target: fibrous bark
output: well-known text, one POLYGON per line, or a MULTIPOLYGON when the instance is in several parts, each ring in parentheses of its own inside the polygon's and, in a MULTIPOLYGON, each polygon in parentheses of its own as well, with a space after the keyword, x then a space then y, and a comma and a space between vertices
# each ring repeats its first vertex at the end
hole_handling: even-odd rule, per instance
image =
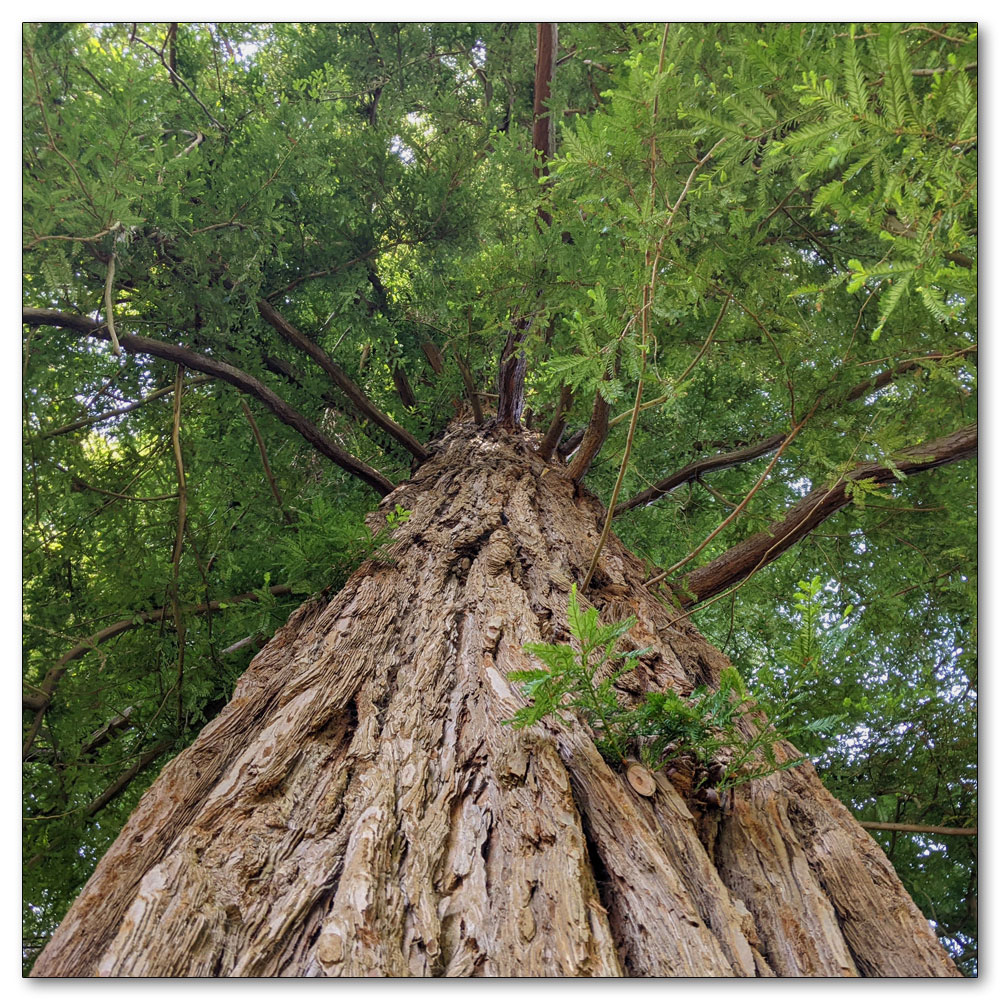
MULTIPOLYGON (((32 975, 172 976, 385 975, 601 976, 956 975, 956 971, 879 848, 805 765, 738 787, 722 809, 708 809, 658 771, 654 796, 641 796, 600 757, 585 727, 543 723, 521 731, 503 724, 523 702, 507 673, 529 666, 525 642, 564 641, 568 590, 582 580, 605 512, 564 473, 536 456, 532 438, 464 425, 451 429, 412 481, 393 491, 382 506, 413 511, 380 560, 363 564, 335 599, 306 603, 255 658, 227 707, 153 784, 36 964, 32 975)), ((610 537, 588 595, 607 620, 637 615, 628 642, 647 648, 623 682, 623 697, 669 686, 683 692, 717 679, 726 659, 642 586, 643 566, 610 537)))

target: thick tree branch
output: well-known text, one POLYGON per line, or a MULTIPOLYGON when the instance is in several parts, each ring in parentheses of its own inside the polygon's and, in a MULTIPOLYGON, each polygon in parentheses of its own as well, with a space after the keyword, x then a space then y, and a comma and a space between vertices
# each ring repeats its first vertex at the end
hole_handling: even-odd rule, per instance
POLYGON ((80 748, 80 754, 88 754, 108 743, 115 733, 129 728, 133 725, 132 716, 136 709, 132 706, 128 706, 121 712, 95 731, 80 748))
MULTIPOLYGON (((62 656, 47 672, 41 684, 22 699, 22 707, 37 713, 28 732, 22 754, 27 755, 40 727, 45 711, 50 704, 56 687, 66 672, 70 663, 80 658, 100 644, 123 633, 148 623, 162 621, 173 616, 173 608, 162 607, 149 612, 142 612, 108 626, 77 645, 62 656)), ((224 606, 259 600, 259 593, 250 592, 220 600, 216 600, 183 610, 190 615, 216 612, 224 606)), ((291 593, 291 587, 285 584, 269 587, 269 594, 279 596, 291 593)))
MULTIPOLYGON (((558 31, 556 23, 544 22, 537 24, 532 141, 536 156, 534 172, 536 178, 548 175, 547 163, 554 150, 554 122, 548 105, 555 68, 555 59, 558 42, 558 31)), ((524 343, 531 326, 531 320, 520 317, 515 319, 500 357, 498 377, 498 396, 495 422, 497 427, 512 433, 520 432, 523 408, 527 359, 524 343)), ((541 230, 551 225, 552 217, 543 204, 538 204, 536 226, 541 230)))
POLYGON ((854 401, 882 388, 901 375, 920 367, 919 361, 942 361, 969 354, 974 354, 978 352, 978 345, 972 345, 966 348, 945 355, 938 352, 933 352, 922 357, 907 360, 869 379, 857 384, 849 390, 845 398, 846 402, 854 401))
POLYGON ((824 521, 851 502, 850 484, 868 479, 877 485, 888 485, 895 481, 894 469, 909 476, 974 456, 978 446, 978 424, 973 424, 945 437, 901 451, 893 459, 893 467, 865 462, 844 475, 832 486, 815 489, 788 511, 785 517, 733 547, 707 564, 689 573, 684 579, 684 591, 677 594, 682 605, 689 606, 708 600, 776 559, 824 521))
MULTIPOLYGON (((698 480, 702 475, 731 468, 769 453, 782 445, 788 435, 776 434, 764 440, 730 451, 700 459, 677 470, 631 498, 615 507, 614 518, 629 510, 652 503, 673 490, 686 483, 698 480)), ((900 376, 919 367, 919 361, 947 360, 956 356, 977 352, 977 344, 948 355, 933 352, 920 359, 911 359, 853 386, 843 398, 843 402, 852 402, 884 387, 900 376)), ((618 421, 617 417, 611 421, 611 427, 618 421)))
POLYGON ((574 482, 579 483, 587 472, 607 438, 610 406, 599 391, 595 395, 591 417, 574 458, 567 471, 569 478, 574 482))
POLYGON ((173 742, 169 740, 161 740, 139 756, 137 760, 86 807, 85 813, 88 817, 93 815, 125 790, 137 774, 167 750, 173 742))
POLYGON ((537 24, 536 39, 536 59, 534 93, 532 144, 538 155, 540 162, 536 168, 536 177, 547 173, 546 161, 550 159, 554 150, 554 128, 553 117, 548 106, 556 63, 555 58, 558 42, 558 28, 556 23, 542 22, 537 24))
MULTIPOLYGON (((165 739, 157 742, 148 750, 139 755, 136 761, 83 809, 84 816, 91 817, 125 790, 138 773, 171 747, 173 741, 165 739)), ((35 855, 25 863, 25 870, 31 870, 47 857, 47 852, 43 851, 35 855)))
POLYGON ((564 461, 568 461, 578 448, 582 442, 586 428, 578 428, 564 441, 559 444, 557 448, 557 453, 564 461))
POLYGON ((331 379, 357 409, 361 413, 392 436, 420 461, 425 461, 429 454, 416 438, 374 405, 364 392, 329 356, 320 346, 305 336, 283 317, 270 303, 263 299, 258 302, 258 309, 262 317, 286 340, 311 358, 331 379))
POLYGON ((865 821, 858 821, 860 826, 867 829, 916 833, 934 835, 957 836, 978 836, 978 827, 967 828, 936 826, 913 825, 898 823, 888 823, 865 821))
POLYGON ((631 509, 651 503, 683 484, 697 480, 704 474, 731 468, 769 453, 780 447, 786 438, 787 434, 776 434, 766 439, 748 446, 728 452, 709 456, 688 464, 628 500, 616 505, 613 516, 617 517, 631 509))
MULTIPOLYGON (((129 353, 151 355, 205 373, 228 383, 260 400, 284 423, 294 429, 320 453, 373 488, 381 496, 386 496, 395 486, 383 475, 341 449, 326 437, 320 430, 269 388, 252 376, 228 364, 176 345, 137 335, 121 334, 118 339, 122 348, 129 353)), ((54 310, 22 308, 22 322, 29 326, 48 325, 70 329, 82 335, 108 340, 109 336, 104 325, 83 316, 62 313, 54 310)))
POLYGON ((397 394, 405 407, 412 409, 418 405, 418 401, 414 393, 411 385, 402 367, 395 365, 392 371, 392 377, 397 394))
POLYGON ((441 375, 444 371, 444 359, 441 352, 433 341, 428 340, 421 343, 421 348, 429 364, 436 375, 441 375))
POLYGON ((524 389, 527 366, 527 358, 523 343, 530 325, 529 321, 521 319, 517 321, 508 335, 500 360, 498 379, 498 395, 496 419, 497 427, 516 434, 520 430, 524 401, 524 389))

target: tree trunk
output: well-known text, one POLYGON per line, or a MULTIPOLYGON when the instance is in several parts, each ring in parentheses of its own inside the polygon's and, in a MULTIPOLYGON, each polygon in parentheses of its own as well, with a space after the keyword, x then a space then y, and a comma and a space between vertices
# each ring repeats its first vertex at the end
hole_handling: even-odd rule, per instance
MULTIPOLYGON (((600 533, 604 510, 561 471, 534 455, 534 434, 506 435, 465 425, 450 430, 412 481, 396 489, 382 505, 412 510, 384 554, 360 567, 335 599, 304 604, 253 661, 226 708, 153 784, 34 967, 34 976, 434 976, 950 976, 958 973, 876 844, 805 765, 736 788, 721 809, 704 806, 657 772, 653 797, 641 796, 601 758, 584 726, 539 725, 520 731, 503 724, 523 702, 507 673, 529 666, 523 643, 564 639, 569 585, 582 581, 600 533)), ((668 685, 682 692, 716 680, 727 660, 642 586, 644 567, 611 536, 588 594, 606 620, 637 615, 629 641, 648 649, 622 681, 630 694, 668 685)))

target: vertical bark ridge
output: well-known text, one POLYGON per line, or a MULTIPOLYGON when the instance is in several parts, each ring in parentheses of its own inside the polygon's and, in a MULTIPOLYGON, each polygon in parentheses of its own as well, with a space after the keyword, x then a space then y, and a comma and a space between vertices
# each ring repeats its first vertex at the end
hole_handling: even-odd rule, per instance
MULTIPOLYGON (((682 789, 658 774, 653 798, 642 798, 602 760, 585 728, 545 723, 520 731, 504 725, 523 701, 506 675, 527 665, 525 642, 564 641, 568 592, 584 575, 604 514, 599 502, 534 453, 535 435, 506 436, 461 424, 449 431, 411 481, 385 499, 412 512, 382 556, 362 566, 334 600, 307 603, 255 658, 226 709, 155 781, 36 964, 33 975, 391 976, 559 976, 954 975, 955 970, 877 847, 805 766, 740 787, 725 810, 708 813, 682 789)), ((637 615, 627 641, 648 649, 621 683, 623 698, 668 685, 684 693, 716 678, 726 659, 642 587, 643 566, 610 536, 588 596, 606 620, 637 615)))

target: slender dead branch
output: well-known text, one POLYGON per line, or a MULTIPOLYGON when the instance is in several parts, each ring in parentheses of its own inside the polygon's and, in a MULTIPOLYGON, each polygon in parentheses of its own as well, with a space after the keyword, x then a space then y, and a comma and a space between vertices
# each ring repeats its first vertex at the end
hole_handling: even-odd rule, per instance
MULTIPOLYGON (((53 463, 55 468, 71 476, 71 488, 75 491, 88 491, 118 499, 140 502, 160 502, 177 498, 177 492, 147 497, 141 497, 105 489, 92 485, 70 471, 59 463, 53 463)), ((135 476, 129 485, 133 484, 140 476, 135 476)))
POLYGON ((260 454, 263 469, 271 491, 286 524, 292 524, 292 518, 284 505, 282 497, 269 463, 264 442, 248 404, 242 397, 239 401, 250 426, 260 454))
MULTIPOLYGON (((727 295, 712 327, 696 355, 685 370, 676 381, 670 392, 642 404, 640 411, 644 411, 662 403, 675 396, 678 388, 690 374, 704 356, 712 342, 728 307, 731 297, 727 295)), ((609 423, 609 427, 614 427, 630 415, 632 411, 626 411, 613 418, 609 423)))
MULTIPOLYGON (((264 403, 281 421, 295 430, 323 455, 370 486, 381 496, 386 496, 395 486, 383 475, 338 447, 315 426, 275 393, 254 377, 226 363, 179 346, 137 335, 122 335, 119 339, 124 351, 134 354, 148 354, 204 373, 226 382, 264 403)), ((69 329, 81 335, 107 340, 108 334, 104 326, 86 317, 51 310, 22 308, 22 322, 29 326, 47 325, 69 329)))
MULTIPOLYGON (((580 591, 586 592, 594 575, 600 556, 609 535, 615 506, 627 471, 642 401, 649 335, 649 316, 654 296, 659 257, 663 241, 662 236, 654 256, 647 247, 644 257, 645 268, 650 269, 649 277, 642 290, 640 350, 641 355, 640 370, 631 417, 618 473, 605 516, 601 533, 580 591)), ((651 142, 650 165, 650 212, 655 211, 657 185, 656 180, 657 157, 655 131, 651 142)), ((657 70, 657 84, 662 73, 669 26, 665 25, 662 37, 657 70)), ((652 119, 655 127, 658 110, 658 90, 654 101, 652 119)))
POLYGON ((206 106, 198 97, 192 89, 168 62, 162 50, 158 50, 152 45, 135 35, 133 39, 147 48, 155 54, 170 76, 171 81, 176 85, 180 84, 184 89, 198 105, 212 123, 220 132, 227 133, 228 129, 213 116, 206 106))
POLYGON ((178 647, 177 676, 177 727, 181 731, 183 716, 183 686, 185 643, 185 626, 179 600, 179 569, 182 552, 187 506, 187 488, 180 439, 181 408, 184 385, 184 367, 178 364, 176 373, 171 436, 176 472, 178 501, 176 533, 172 559, 171 600, 178 647))
POLYGON ((102 238, 112 231, 113 227, 109 227, 92 236, 86 237, 81 237, 57 234, 38 236, 26 244, 22 245, 22 252, 26 252, 38 244, 43 242, 52 241, 59 241, 89 243, 97 242, 102 238))
MULTIPOLYGON (((149 612, 141 612, 114 623, 87 638, 63 655, 47 672, 41 684, 22 699, 23 707, 36 712, 23 748, 23 755, 27 755, 40 727, 45 711, 51 703, 54 691, 71 663, 110 639, 145 624, 162 621, 173 617, 173 608, 162 607, 149 612)), ((220 600, 216 600, 184 609, 186 615, 196 615, 215 612, 224 607, 261 599, 258 592, 250 592, 220 600)), ((291 593, 291 586, 286 584, 271 586, 267 591, 273 596, 281 596, 291 593)))
POLYGON ((696 161, 686 181, 673 206, 669 206, 670 214, 665 225, 665 229, 669 230, 680 206, 688 193, 695 178, 700 171, 714 155, 717 149, 726 141, 727 137, 723 137, 717 141, 705 155, 696 161))
POLYGON ((472 407, 475 421, 477 425, 482 425, 485 420, 480 400, 471 371, 468 366, 463 360, 456 349, 453 354, 461 375, 467 396, 472 407))
POLYGON ((262 647, 267 640, 267 636, 260 633, 256 633, 247 636, 220 651, 219 656, 225 656, 233 654, 249 646, 253 646, 258 649, 262 647))
POLYGON ((86 815, 92 816, 125 790, 138 773, 163 753, 172 745, 172 741, 166 739, 158 742, 147 751, 140 755, 138 759, 96 798, 89 803, 85 811, 86 815))
MULTIPOLYGON (((174 386, 172 385, 153 392, 139 400, 116 409, 78 420, 38 435, 39 441, 61 435, 126 414, 154 400, 174 392, 174 386)), ((214 381, 211 377, 205 376, 190 380, 186 385, 188 389, 214 381)))
MULTIPOLYGON (((873 485, 884 486, 896 482, 895 470, 907 475, 912 475, 975 456, 978 448, 978 425, 973 424, 940 439, 903 450, 893 457, 893 466, 864 462, 841 477, 831 486, 815 489, 790 509, 782 519, 746 539, 703 566, 688 573, 684 579, 684 592, 678 595, 682 605, 687 606, 705 601, 772 562, 828 518, 851 502, 850 484, 869 479, 873 485)), ((667 574, 661 574, 649 583, 663 578, 667 574)))
MULTIPOLYGON (((172 741, 168 739, 157 741, 151 748, 140 755, 133 764, 99 795, 84 807, 83 814, 88 817, 92 816, 123 792, 139 773, 172 746, 172 741)), ((49 851, 42 851, 35 855, 25 863, 25 870, 31 870, 44 860, 49 851)), ((38 817, 43 819, 49 817, 38 817)))
POLYGON ((771 471, 786 448, 801 430, 805 421, 796 425, 789 433, 782 442, 771 461, 743 499, 733 510, 731 514, 726 518, 693 550, 672 566, 646 583, 651 585, 673 574, 697 556, 723 530, 734 521, 761 487, 768 477, 771 471))
POLYGON ((177 36, 178 22, 169 22, 166 44, 168 52, 168 66, 171 76, 171 83, 175 90, 178 86, 176 69, 177 57, 177 36))
MULTIPOLYGON (((641 373, 637 385, 635 399, 623 454, 604 520, 602 530, 581 589, 581 594, 586 592, 594 575, 600 556, 609 535, 615 507, 626 473, 633 443, 635 431, 639 415, 644 384, 643 377, 641 373)), ((642 360, 642 368, 644 373, 646 357, 646 317, 649 311, 645 308, 643 313, 642 360)), ((649 288, 644 290, 644 297, 648 296, 649 288)))
POLYGON ((305 336, 290 323, 266 300, 261 299, 257 305, 261 316, 287 341, 307 355, 325 372, 356 408, 361 413, 399 442, 420 461, 425 461, 429 454, 416 438, 374 405, 364 392, 329 356, 319 345, 305 336))
MULTIPOLYGON (((175 155, 173 159, 181 158, 195 149, 204 141, 205 137, 202 132, 197 131, 193 140, 182 150, 175 155)), ((162 185, 167 165, 165 163, 158 173, 157 178, 157 183, 162 185)), ((209 228, 219 228, 235 223, 223 223, 209 228)))

